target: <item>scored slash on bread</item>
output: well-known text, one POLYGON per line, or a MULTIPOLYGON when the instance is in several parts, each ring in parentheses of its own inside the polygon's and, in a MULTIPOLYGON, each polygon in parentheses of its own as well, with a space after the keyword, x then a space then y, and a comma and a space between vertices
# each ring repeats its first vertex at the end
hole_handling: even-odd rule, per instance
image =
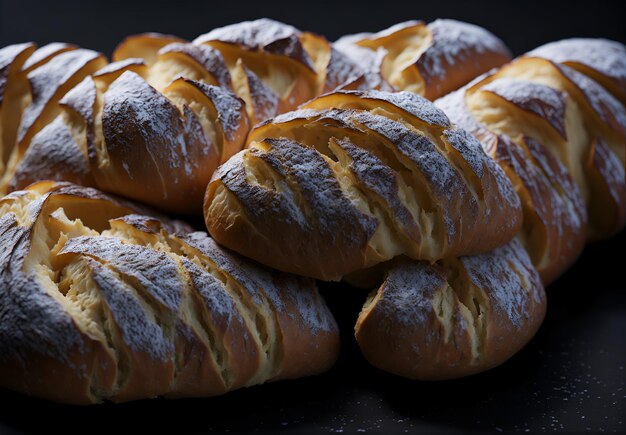
POLYGON ((446 116, 431 103, 415 94, 374 91, 338 91, 312 101, 297 111, 281 115, 257 126, 248 137, 249 146, 218 169, 208 187, 205 204, 205 218, 208 229, 216 241, 234 250, 278 269, 321 279, 338 279, 344 275, 391 259, 401 254, 418 259, 437 260, 444 257, 485 252, 507 242, 518 231, 521 221, 519 200, 503 171, 487 156, 473 137, 451 125, 446 116), (271 237, 277 230, 284 234, 278 241, 271 237))
POLYGON ((331 366, 338 353, 338 327, 311 280, 271 271, 218 247, 205 233, 193 231, 172 221, 134 214, 133 208, 95 190, 72 185, 40 182, 23 191, 14 192, 0 200, 0 238, 3 248, 0 257, 0 385, 64 403, 89 404, 107 399, 119 402, 155 396, 180 397, 217 395, 244 386, 320 373, 331 366))

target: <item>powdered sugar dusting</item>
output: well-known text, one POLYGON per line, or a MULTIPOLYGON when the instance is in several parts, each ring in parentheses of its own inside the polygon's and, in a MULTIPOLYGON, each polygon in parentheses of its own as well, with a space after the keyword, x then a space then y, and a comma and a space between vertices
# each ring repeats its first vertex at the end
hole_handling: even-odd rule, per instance
POLYGON ((326 70, 326 76, 322 94, 333 90, 345 84, 350 83, 357 79, 364 74, 364 70, 343 53, 335 48, 331 46, 330 58, 326 70))
POLYGON ((420 237, 418 227, 411 214, 402 201, 399 196, 399 188, 396 173, 380 159, 373 154, 354 145, 347 139, 336 141, 337 145, 348 155, 351 161, 349 167, 353 174, 364 187, 377 195, 385 202, 390 214, 397 221, 404 232, 408 237, 419 243, 420 237))
POLYGON ((168 339, 159 325, 147 315, 145 309, 129 289, 127 285, 107 267, 92 259, 87 258, 86 263, 91 271, 94 282, 98 285, 101 293, 109 308, 111 315, 120 329, 125 343, 133 350, 137 352, 146 352, 153 357, 163 361, 173 358, 174 347, 172 342, 168 339))
POLYGON ((600 139, 596 138, 594 146, 593 164, 598 172, 600 173, 614 202, 619 214, 624 214, 626 206, 626 180, 624 167, 617 156, 613 153, 605 142, 600 139))
POLYGON ((200 36, 194 40, 195 44, 209 43, 215 41, 239 45, 247 50, 262 51, 292 58, 306 65, 309 69, 314 70, 311 60, 302 46, 299 39, 300 31, 294 27, 268 18, 263 18, 252 21, 243 22, 222 27, 200 36))
POLYGON ((165 253, 149 249, 142 246, 126 244, 122 243, 118 238, 98 236, 83 236, 69 239, 59 254, 66 254, 70 253, 87 255, 105 262, 110 265, 121 274, 134 278, 162 306, 173 311, 178 311, 182 291, 181 280, 176 265, 165 253))
POLYGON ((512 171, 523 184, 517 188, 523 196, 530 195, 531 200, 522 203, 525 215, 524 241, 528 242, 533 261, 540 270, 544 279, 550 281, 576 259, 583 248, 587 221, 586 208, 580 192, 563 164, 555 156, 530 137, 524 137, 525 148, 515 144, 508 136, 494 134, 483 125, 478 123, 467 107, 464 98, 467 89, 462 89, 435 102, 460 126, 467 129, 482 141, 483 146, 497 161, 499 165, 512 171))
POLYGON ((626 83, 626 46, 618 42, 600 38, 596 39, 586 38, 571 38, 545 44, 531 51, 526 55, 541 57, 560 63, 571 64, 579 63, 595 70, 606 76, 618 81, 623 84, 626 83))
MULTIPOLYGON (((262 382, 285 371, 294 376, 309 373, 310 368, 290 364, 302 356, 293 354, 295 350, 305 353, 311 365, 327 363, 336 347, 337 326, 312 280, 272 271, 220 248, 204 232, 172 237, 163 230, 172 223, 145 216, 127 215, 113 219, 117 230, 122 222, 133 227, 126 231, 148 233, 138 237, 127 237, 129 232, 108 230, 99 235, 73 237, 73 230, 66 234, 69 238, 58 252, 51 252, 63 269, 57 270, 35 251, 57 243, 40 233, 33 235, 33 229, 45 230, 49 215, 42 206, 52 197, 56 212, 51 215, 61 220, 67 204, 71 209, 71 215, 86 224, 93 219, 89 200, 95 200, 107 213, 96 220, 124 213, 124 207, 96 191, 69 184, 43 184, 36 190, 11 194, 1 201, 19 209, 20 221, 12 210, 0 216, 0 240, 4 248, 0 253, 0 319, 0 363, 10 365, 28 362, 16 376, 37 376, 46 383, 55 372, 41 371, 41 356, 48 356, 58 361, 46 366, 54 368, 57 362, 66 365, 95 397, 85 393, 84 401, 115 397, 117 390, 108 384, 94 384, 89 369, 105 370, 123 383, 140 371, 161 373, 163 386, 138 383, 134 394, 142 394, 144 387, 151 395, 170 393, 187 359, 192 358, 203 375, 213 375, 212 356, 230 371, 242 376, 234 387, 249 382, 262 382), (263 330, 268 332, 267 342, 270 367, 267 374, 259 373, 260 363, 251 335, 262 337, 263 330), (206 267, 191 259, 196 256, 186 254, 185 243, 179 237, 187 238, 191 247, 197 241, 204 246, 199 256, 208 254, 217 266, 206 267), (258 295, 262 304, 233 304, 233 297, 247 300, 247 292, 258 295), (223 275, 230 275, 241 293, 225 291, 223 275), (151 243, 161 237, 180 244, 181 251, 172 246, 151 243), (65 265, 79 266, 81 273, 72 276, 65 265), (61 303, 68 282, 73 295, 61 303), (57 274, 61 276, 61 284, 47 280, 57 274), (77 310, 83 309, 92 319, 85 319, 77 310), (244 309, 251 320, 243 322, 244 309), (178 355, 191 349, 192 354, 178 355)), ((193 371, 190 380, 202 382, 193 371)), ((29 381, 19 380, 28 389, 29 381)), ((209 393, 215 394, 214 386, 210 385, 209 393)), ((43 394, 36 388, 32 394, 43 394)))
POLYGON ((361 98, 385 101, 405 111, 416 118, 428 124, 444 128, 450 127, 450 122, 445 113, 428 100, 417 94, 405 91, 399 92, 388 92, 376 90, 368 90, 366 91, 337 91, 338 94, 356 95, 361 98))
POLYGON ((214 262, 223 270, 234 278, 247 290, 255 305, 263 304, 266 297, 276 311, 286 312, 288 301, 294 303, 307 328, 311 328, 315 331, 325 331, 330 332, 336 330, 336 325, 332 316, 319 296, 312 280, 267 269, 217 245, 206 233, 196 232, 183 237, 184 241, 197 249, 214 262))
POLYGON ((138 66, 145 65, 144 60, 139 58, 128 58, 123 60, 111 63, 100 69, 93 74, 93 77, 98 77, 106 75, 112 73, 125 70, 130 67, 134 66, 138 66))
POLYGON ((526 252, 518 241, 515 239, 508 244, 486 254, 460 258, 466 271, 473 283, 487 293, 492 310, 496 311, 495 315, 510 323, 513 328, 519 330, 524 328, 527 322, 531 317, 534 306, 542 303, 545 299, 545 295, 541 281, 526 252))
POLYGON ((250 96, 254 112, 254 115, 257 121, 266 120, 274 116, 278 113, 280 98, 270 87, 266 86, 260 78, 242 64, 247 79, 250 96))
MULTIPOLYGON (((448 158, 446 148, 433 143, 427 135, 420 133, 418 124, 414 130, 405 124, 416 117, 429 126, 434 125, 430 121, 437 122, 439 127, 450 126, 447 116, 424 98, 405 93, 391 94, 375 91, 340 91, 332 95, 340 108, 323 110, 304 109, 280 115, 258 127, 257 140, 264 133, 276 138, 282 135, 302 141, 302 149, 277 141, 274 146, 293 148, 290 153, 294 156, 308 152, 311 147, 328 154, 326 139, 329 135, 335 138, 340 147, 347 137, 354 137, 353 144, 366 149, 380 141, 381 153, 374 153, 392 172, 403 171, 402 175, 411 188, 420 191, 418 198, 420 210, 414 210, 414 217, 424 213, 432 223, 426 231, 447 238, 442 248, 446 252, 466 252, 469 246, 480 245, 484 240, 475 229, 478 225, 493 226, 495 217, 497 225, 497 238, 506 241, 519 224, 519 199, 501 169, 486 156, 478 141, 466 133, 452 128, 441 131, 443 140, 448 140, 466 162, 457 167, 456 159, 448 158), (385 110, 379 114, 360 109, 359 98, 389 103, 381 106, 385 110), (403 117, 407 121, 399 122, 383 114, 404 109, 411 116, 403 117), (320 136, 303 134, 316 129, 320 130, 320 136), (474 171, 474 177, 464 177, 466 170, 474 171), (268 124, 274 124, 271 129, 262 129, 268 124), (361 145, 361 139, 372 145, 361 145), (389 155, 381 151, 387 147, 389 155), (480 186, 472 186, 476 179, 480 186), (394 153, 398 159, 390 158, 394 153)), ((339 165, 347 165, 362 185, 359 190, 367 196, 375 192, 387 201, 393 201, 397 187, 394 183, 397 175, 376 181, 357 165, 351 165, 339 159, 339 165)), ((311 219, 311 212, 298 202, 283 198, 281 207, 293 206, 303 208, 305 219, 311 220, 315 227, 321 221, 323 229, 331 219, 328 208, 329 200, 323 200, 324 208, 314 207, 315 219, 311 219)), ((420 222, 402 215, 403 207, 391 206, 388 211, 389 215, 399 219, 410 234, 420 222)), ((272 165, 279 179, 293 176, 293 161, 272 165)), ((312 169, 298 180, 299 188, 321 176, 319 170, 324 166, 318 165, 318 170, 312 169)), ((257 220, 266 221, 276 219, 259 212, 266 209, 250 204, 245 204, 257 220)), ((347 146, 353 158, 366 159, 373 167, 377 167, 372 155, 367 160, 363 151, 356 151, 347 146)), ((242 186, 232 184, 228 179, 228 189, 240 198, 242 186)), ((440 258, 445 252, 426 252, 420 253, 430 259, 440 258)), ((405 251, 406 255, 415 255, 413 249, 405 251)), ((376 105, 368 102, 364 108, 376 105)), ((370 202, 377 202, 372 196, 370 202)), ((416 235, 412 239, 421 239, 416 235)))
MULTIPOLYGON (((84 349, 85 344, 83 338, 65 309, 45 290, 32 273, 25 273, 23 268, 25 259, 31 248, 30 233, 32 226, 26 227, 20 226, 14 213, 8 213, 0 217, 0 238, 3 247, 0 251, 0 281, 3 287, 0 296, 0 361, 16 358, 25 362, 32 352, 39 353, 52 357, 67 364, 71 364, 68 358, 71 349, 76 348, 80 351, 84 349)), ((43 199, 31 203, 32 210, 41 209, 43 199)), ((21 192, 17 192, 11 195, 19 196, 21 192)))
POLYGON ((159 50, 158 55, 161 56, 171 53, 180 53, 189 57, 199 64, 209 73, 214 77, 220 87, 230 88, 231 84, 231 77, 223 57, 219 51, 207 45, 198 45, 190 43, 171 43, 159 50))
POLYGON ((432 300, 434 293, 446 287, 445 275, 440 267, 421 261, 416 261, 402 258, 393 262, 390 267, 382 289, 383 294, 376 306, 376 310, 380 310, 383 315, 391 319, 393 323, 398 323, 404 326, 420 326, 425 323, 433 311, 432 300))
MULTIPOLYGON (((174 170, 182 167, 181 155, 184 159, 184 135, 180 112, 170 101, 152 87, 142 78, 134 72, 126 71, 113 82, 105 94, 102 121, 102 129, 109 156, 116 162, 127 162, 135 174, 141 173, 136 169, 152 166, 152 174, 158 176, 163 194, 167 196, 170 190, 169 184, 178 185, 184 171, 174 170)), ((107 186, 108 190, 113 190, 113 186, 107 186)))
POLYGON ((93 185, 89 163, 72 136, 60 115, 33 137, 30 145, 18 165, 10 184, 12 190, 24 188, 33 182, 44 179, 49 180, 69 181, 85 185, 93 185))
POLYGON ((565 238, 567 233, 579 234, 583 232, 587 222, 586 207, 581 192, 562 162, 540 144, 531 138, 525 136, 524 140, 535 164, 542 171, 544 180, 551 185, 552 194, 550 195, 552 200, 550 205, 553 215, 548 222, 556 228, 556 233, 552 236, 555 241, 566 242, 565 238))
MULTIPOLYGON (((21 71, 26 71, 32 69, 36 65, 53 57, 63 52, 73 50, 78 48, 77 45, 59 42, 52 42, 36 49, 32 54, 24 63, 21 71)), ((26 43, 26 45, 31 45, 31 43, 26 43)))

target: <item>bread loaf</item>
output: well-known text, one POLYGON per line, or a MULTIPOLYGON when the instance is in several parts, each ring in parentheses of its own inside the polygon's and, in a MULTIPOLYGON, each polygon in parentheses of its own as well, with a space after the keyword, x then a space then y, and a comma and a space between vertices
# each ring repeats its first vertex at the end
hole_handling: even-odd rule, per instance
POLYGON ((586 238, 595 239, 605 238, 621 230, 626 222, 626 186, 624 178, 624 157, 626 145, 626 108, 596 82, 567 66, 531 56, 533 52, 474 82, 468 86, 436 102, 454 121, 480 138, 488 153, 500 163, 511 178, 521 197, 525 213, 522 237, 534 263, 539 269, 546 285, 557 277, 580 255, 586 238))
POLYGON ((281 270, 321 279, 337 279, 348 273, 383 262, 402 254, 417 259, 437 260, 445 257, 472 254, 488 251, 510 240, 518 230, 521 223, 520 203, 503 171, 483 152, 478 142, 464 131, 454 128, 444 114, 423 98, 408 92, 394 94, 377 91, 337 91, 309 102, 300 110, 281 115, 257 126, 249 135, 247 148, 218 169, 208 187, 205 204, 206 227, 217 242, 260 262, 281 270))
POLYGON ((311 280, 271 271, 217 246, 204 232, 191 232, 184 226, 135 213, 134 207, 92 189, 44 181, 0 199, 0 370, 0 386, 63 403, 86 404, 108 400, 119 402, 156 396, 177 397, 208 396, 272 380, 293 378, 322 372, 330 367, 339 352, 337 326, 311 280))
POLYGON ((448 19, 439 19, 427 24, 422 21, 410 21, 398 24, 374 34, 366 33, 345 36, 336 42, 336 48, 350 57, 367 70, 379 71, 383 78, 397 91, 411 91, 432 100, 442 96, 460 87, 481 74, 510 60, 510 52, 501 40, 483 28, 470 24, 448 19), (380 52, 379 56, 374 55, 376 51, 380 52))
POLYGON ((401 258, 392 261, 388 266, 384 283, 370 295, 361 312, 355 327, 356 338, 363 353, 369 362, 380 369, 412 379, 433 380, 457 378, 484 371, 501 364, 517 352, 534 336, 544 317, 546 309, 546 296, 539 276, 523 247, 516 239, 489 253, 469 257, 449 258, 433 264, 401 258))

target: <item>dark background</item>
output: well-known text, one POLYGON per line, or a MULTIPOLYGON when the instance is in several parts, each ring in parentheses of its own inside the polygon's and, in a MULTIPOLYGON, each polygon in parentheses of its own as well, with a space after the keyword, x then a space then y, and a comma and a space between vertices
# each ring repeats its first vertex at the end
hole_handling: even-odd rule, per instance
POLYGON ((344 34, 365 31, 375 31, 409 19, 433 20, 437 18, 452 18, 468 21, 485 27, 503 39, 517 55, 548 41, 573 36, 602 37, 626 41, 624 0, 550 1, 525 0, 509 1, 447 1, 443 0, 413 1, 381 0, 377 1, 299 0, 269 2, 264 0, 174 1, 88 0, 51 0, 47 1, 19 0, 0 0, 0 46, 30 40, 43 44, 52 41, 72 42, 110 54, 113 48, 125 35, 148 31, 170 33, 190 39, 217 27, 245 20, 268 17, 287 22, 301 29, 321 33, 333 40, 344 34))
MULTIPOLYGON (((343 348, 338 364, 326 375, 240 390, 217 398, 170 401, 160 400, 82 408, 51 404, 0 389, 0 434, 28 432, 53 433, 197 432, 223 431, 387 433, 422 432, 515 431, 626 432, 626 282, 624 275, 626 232, 616 238, 588 247, 579 262, 548 289, 549 309, 544 325, 531 343, 504 365, 489 372, 461 380, 432 383, 410 381, 378 371, 364 361, 352 337, 352 328, 366 293, 337 285, 322 284, 322 290, 341 325, 343 348)), ((148 31, 171 33, 190 39, 213 28, 234 22, 266 16, 335 38, 347 33, 379 30, 397 22, 417 18, 429 21, 439 17, 455 18, 482 25, 501 37, 517 55, 551 40, 573 36, 604 37, 626 42, 625 20, 620 1, 553 2, 543 1, 421 1, 403 2, 383 0, 377 3, 328 1, 248 2, 239 0, 170 2, 152 1, 64 1, 0 0, 0 46, 30 40, 43 44, 54 40, 71 42, 108 53, 127 34, 148 31)))

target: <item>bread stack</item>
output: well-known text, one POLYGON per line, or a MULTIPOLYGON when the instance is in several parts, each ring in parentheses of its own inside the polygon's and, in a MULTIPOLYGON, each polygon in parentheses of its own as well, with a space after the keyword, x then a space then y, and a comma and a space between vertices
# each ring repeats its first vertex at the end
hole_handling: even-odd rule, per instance
POLYGON ((621 230, 626 220, 626 189, 624 180, 626 47, 606 40, 567 40, 545 46, 512 61, 504 43, 482 28, 451 20, 403 23, 376 34, 349 35, 332 44, 321 36, 266 19, 218 28, 189 42, 170 35, 144 34, 128 37, 114 51, 112 64, 100 54, 66 44, 20 44, 0 49, 0 191, 0 241, 0 386, 69 404, 160 397, 212 396, 245 386, 320 373, 332 366, 339 350, 338 329, 313 280, 341 280, 372 289, 355 324, 356 338, 365 357, 378 368, 413 379, 449 379, 484 371, 507 360, 532 338, 546 313, 545 287, 574 262, 588 240, 603 239, 621 230), (208 235, 161 213, 203 215, 208 235))

